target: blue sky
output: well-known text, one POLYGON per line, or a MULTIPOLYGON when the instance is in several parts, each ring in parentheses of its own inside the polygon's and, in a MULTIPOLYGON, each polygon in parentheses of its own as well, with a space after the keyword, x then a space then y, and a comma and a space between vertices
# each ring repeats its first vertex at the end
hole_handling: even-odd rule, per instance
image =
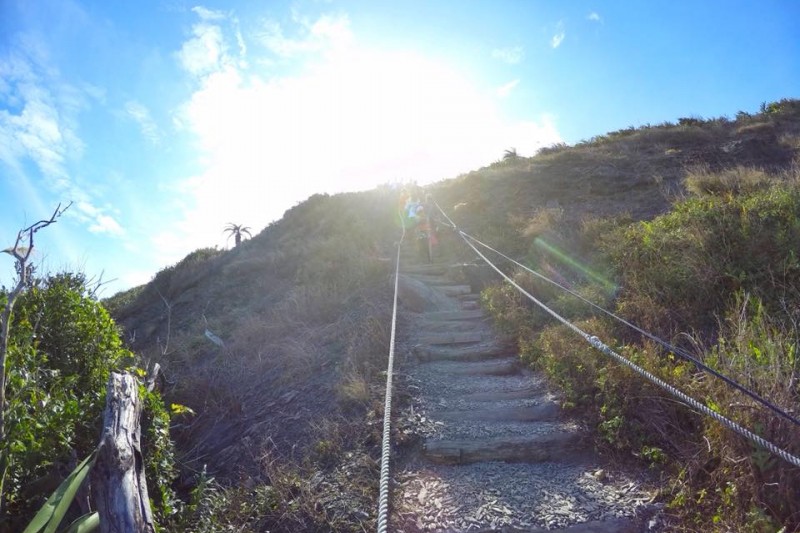
MULTIPOLYGON (((761 102, 800 96, 800 2, 792 1, 487 1, 240 1, 196 3, 179 0, 124 2, 61 0, 0 0, 0 236, 11 245, 18 229, 49 215, 59 202, 74 202, 59 223, 38 235, 36 257, 43 270, 79 269, 110 281, 104 295, 148 281, 157 271, 202 246, 231 246, 222 231, 227 222, 245 224, 257 232, 313 193, 359 190, 394 181, 428 182, 450 178, 493 162, 512 146, 525 157, 554 142, 572 143, 613 130, 691 116, 710 117, 757 111, 761 102)), ((0 258, 0 282, 8 284, 13 274, 12 260, 0 258)))

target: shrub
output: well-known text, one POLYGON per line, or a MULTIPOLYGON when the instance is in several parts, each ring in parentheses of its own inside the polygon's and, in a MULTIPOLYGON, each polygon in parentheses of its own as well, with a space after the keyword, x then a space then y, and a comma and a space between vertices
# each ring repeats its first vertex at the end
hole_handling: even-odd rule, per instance
MULTIPOLYGON (((671 212, 650 221, 621 225, 590 222, 585 229, 591 234, 601 227, 605 236, 599 241, 615 268, 622 288, 616 302, 616 311, 662 337, 684 339, 698 358, 791 412, 798 412, 798 344, 800 264, 796 251, 800 245, 800 192, 796 170, 779 177, 748 169, 732 169, 721 173, 695 172, 698 195, 677 203, 671 212)), ((515 290, 507 286, 485 290, 482 299, 503 330, 518 334, 522 358, 541 371, 561 390, 565 405, 581 411, 596 432, 598 445, 605 450, 631 453, 653 467, 670 469, 674 480, 668 496, 670 513, 693 529, 773 531, 784 525, 788 531, 800 528, 800 481, 797 470, 708 418, 686 409, 667 393, 583 343, 568 327, 544 323, 515 290)), ((533 293, 572 319, 579 327, 605 341, 624 340, 612 347, 639 366, 795 455, 800 454, 800 429, 769 412, 738 391, 698 371, 693 364, 668 354, 655 344, 592 314, 567 295, 557 296, 538 289, 533 293)), ((606 291, 589 283, 578 290, 601 302, 606 291)))
POLYGON ((730 168, 717 172, 712 172, 707 166, 691 170, 683 181, 688 192, 698 196, 710 195, 719 196, 738 194, 747 194, 763 190, 776 181, 775 177, 769 175, 761 170, 751 168, 739 167, 730 168))
POLYGON ((772 311, 779 304, 782 290, 800 281, 800 264, 796 255, 800 240, 800 188, 790 180, 777 181, 772 184, 746 193, 690 198, 676 205, 672 212, 649 222, 636 223, 625 230, 615 243, 607 243, 606 248, 622 276, 622 290, 618 307, 629 316, 636 316, 643 326, 668 337, 680 332, 695 330, 708 338, 716 327, 715 314, 725 309, 727 300, 738 290, 746 290, 761 298, 772 311))
MULTIPOLYGON (((2 444, 9 455, 10 464, 6 487, 9 516, 14 524, 25 523, 50 493, 72 469, 77 458, 88 456, 97 444, 105 404, 107 380, 110 372, 130 366, 134 361, 134 355, 122 347, 118 329, 103 306, 89 296, 85 277, 81 274, 61 273, 39 280, 17 300, 11 327, 8 366, 7 410, 8 437, 2 444)), ((156 514, 161 523, 174 510, 175 498, 170 488, 175 472, 169 431, 169 420, 159 394, 142 388, 140 394, 144 405, 143 446, 147 479, 156 514)))
POLYGON ((24 520, 74 466, 75 458, 88 456, 96 445, 105 401, 105 389, 109 372, 134 361, 132 354, 123 348, 115 325, 104 308, 88 296, 85 277, 80 274, 62 273, 40 280, 18 298, 12 320, 9 346, 7 396, 7 438, 2 444, 8 454, 10 465, 5 489, 10 515, 24 520))

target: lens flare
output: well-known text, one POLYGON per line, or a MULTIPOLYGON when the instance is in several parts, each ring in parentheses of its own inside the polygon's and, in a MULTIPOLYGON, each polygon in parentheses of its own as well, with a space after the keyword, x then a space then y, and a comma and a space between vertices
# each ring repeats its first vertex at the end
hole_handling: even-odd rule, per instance
POLYGON ((570 267, 603 286, 604 289, 610 293, 614 293, 617 289, 617 285, 600 274, 596 272, 587 266, 577 261, 556 247, 550 244, 540 237, 537 237, 534 241, 533 245, 547 252, 553 257, 570 267))

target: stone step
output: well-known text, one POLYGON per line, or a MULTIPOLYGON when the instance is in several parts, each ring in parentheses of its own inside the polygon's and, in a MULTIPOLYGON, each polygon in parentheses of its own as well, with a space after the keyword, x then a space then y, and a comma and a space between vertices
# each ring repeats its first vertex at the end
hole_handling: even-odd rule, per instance
POLYGON ((538 405, 523 407, 501 407, 485 409, 478 409, 434 412, 430 413, 430 418, 434 420, 451 421, 482 421, 505 422, 521 422, 550 421, 558 419, 561 415, 561 407, 553 401, 546 401, 538 405))
POLYGON ((480 309, 480 304, 476 301, 462 301, 461 304, 461 308, 464 310, 476 310, 480 309))
POLYGON ((449 296, 459 297, 463 297, 467 295, 470 295, 472 291, 470 285, 452 285, 450 286, 443 286, 437 287, 438 290, 449 296))
POLYGON ((440 275, 446 274, 450 267, 446 264, 437 263, 429 264, 404 264, 401 260, 401 272, 407 274, 417 274, 440 275))
POLYGON ((423 274, 409 273, 413 278, 428 285, 437 287, 448 286, 454 286, 463 285, 463 282, 455 281, 446 277, 443 275, 437 275, 423 274))
POLYGON ((482 310, 464 310, 462 311, 445 311, 429 312, 424 314, 424 318, 429 321, 459 321, 485 318, 482 310))
POLYGON ((450 372, 457 375, 488 376, 505 376, 515 374, 519 372, 519 366, 516 358, 512 358, 507 360, 480 362, 467 362, 454 368, 450 369, 450 372))
POLYGON ((528 388, 504 391, 483 391, 462 395, 461 398, 468 401, 487 401, 485 402, 498 401, 530 399, 539 397, 546 392, 546 386, 542 384, 537 386, 533 386, 528 388))
POLYGON ((450 332, 426 334, 419 339, 418 342, 423 345, 450 345, 476 343, 481 342, 484 338, 480 332, 464 331, 466 332, 450 332))
POLYGON ((483 361, 500 357, 512 355, 506 347, 495 344, 490 345, 482 344, 483 345, 461 346, 457 346, 445 349, 435 346, 428 347, 424 346, 418 346, 414 348, 413 353, 420 361, 428 362, 435 361, 483 361))
POLYGON ((447 464, 464 464, 489 461, 522 462, 541 462, 550 461, 555 462, 575 459, 585 447, 581 432, 562 432, 539 435, 477 439, 439 440, 429 440, 425 442, 423 454, 432 462, 447 464))
POLYGON ((419 324, 416 329, 418 335, 426 335, 439 333, 482 332, 486 340, 493 337, 491 330, 484 324, 479 322, 463 320, 461 321, 425 321, 419 324))
POLYGON ((465 302, 478 302, 480 299, 480 294, 476 293, 467 293, 465 294, 461 294, 457 295, 460 301, 465 302))
POLYGON ((573 525, 557 529, 547 529, 541 528, 523 529, 502 527, 498 528, 486 528, 471 530, 475 533, 639 533, 645 530, 640 520, 625 518, 610 518, 605 520, 597 520, 573 525))

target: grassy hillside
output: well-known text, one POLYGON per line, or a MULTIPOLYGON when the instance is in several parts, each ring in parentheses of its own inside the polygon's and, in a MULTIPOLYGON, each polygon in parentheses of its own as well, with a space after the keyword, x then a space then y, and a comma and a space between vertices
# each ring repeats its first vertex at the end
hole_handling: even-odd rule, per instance
MULTIPOLYGON (((231 251, 199 250, 159 274, 148 284, 117 295, 106 302, 124 329, 131 348, 163 366, 166 397, 198 413, 172 428, 184 474, 178 482, 185 492, 198 486, 204 469, 221 482, 208 506, 225 507, 240 495, 226 493, 221 487, 252 488, 271 484, 272 513, 259 510, 262 527, 274 527, 279 516, 284 530, 356 528, 374 504, 369 481, 364 482, 364 498, 350 491, 334 490, 327 505, 319 507, 319 498, 279 497, 277 490, 308 491, 307 478, 325 468, 329 476, 315 488, 322 494, 331 492, 331 483, 354 482, 334 470, 347 459, 350 470, 365 471, 364 476, 371 481, 377 471, 373 460, 357 453, 375 441, 374 426, 363 424, 364 416, 375 416, 373 402, 380 406, 381 391, 375 375, 381 370, 388 346, 393 244, 399 233, 393 217, 396 197, 383 188, 365 194, 317 195, 288 211, 282 219, 231 251), (206 331, 222 339, 223 347, 211 342, 206 331), (285 508, 291 499, 296 507, 285 508)), ((228 520, 224 511, 206 512, 201 505, 181 527, 211 530, 228 520)), ((249 523, 250 515, 231 509, 233 523, 249 523)))
MULTIPOLYGON (((464 216, 456 209, 457 224, 571 288, 671 342, 797 415, 800 405, 796 351, 799 301, 797 251, 800 244, 800 175, 797 165, 800 131, 800 101, 785 101, 764 107, 763 113, 731 121, 711 120, 613 134, 524 161, 507 161, 439 186, 449 196, 464 187, 472 193, 464 216), (576 168, 597 153, 596 164, 617 156, 617 168, 663 168, 658 178, 648 180, 631 170, 595 181, 587 170, 587 183, 576 180, 576 168), (531 183, 497 195, 492 180, 522 184, 531 183), (573 180, 574 194, 552 187, 560 179, 573 180), (656 146, 640 145, 642 139, 671 139, 656 146), (685 158, 678 168, 667 156, 685 158), (552 157, 574 164, 553 165, 552 157)), ((671 481, 663 497, 677 531, 794 531, 800 528, 800 480, 796 469, 681 405, 655 387, 596 352, 572 332, 521 300, 513 288, 499 285, 484 292, 484 302, 504 329, 518 336, 522 358, 545 373, 596 430, 600 449, 634 458, 661 470, 671 481)), ((635 333, 521 271, 516 280, 585 330, 598 336, 643 367, 794 454, 800 453, 800 430, 635 333)))
MULTIPOLYGON (((191 407, 197 415, 173 427, 183 474, 176 484, 193 497, 175 524, 187 530, 222 530, 226 525, 258 530, 359 530, 373 528, 377 480, 376 451, 382 369, 388 343, 396 193, 384 188, 366 193, 314 197, 288 211, 284 218, 232 251, 198 250, 142 287, 115 296, 106 302, 125 331, 131 348, 163 366, 166 398, 191 407), (222 348, 209 340, 207 330, 224 340, 222 348), (210 483, 204 467, 219 480, 210 483)), ((787 367, 793 321, 781 315, 781 305, 795 306, 794 267, 797 173, 789 170, 800 149, 800 101, 788 100, 764 106, 759 114, 739 113, 735 119, 680 118, 678 123, 621 130, 571 146, 554 146, 531 158, 508 157, 486 167, 426 188, 465 230, 529 264, 563 277, 579 291, 694 351, 780 401, 796 406, 798 391, 793 367, 787 367), (768 369, 744 365, 737 349, 758 346, 768 369), (770 379, 790 384, 776 390, 770 379)), ((486 291, 485 300, 503 326, 519 335, 522 355, 545 371, 595 426, 605 449, 632 453, 676 479, 675 490, 664 497, 686 528, 769 527, 781 521, 797 525, 795 477, 592 354, 499 286, 486 291), (665 437, 676 430, 688 438, 680 444, 665 437), (659 427, 645 428, 638 411, 659 427), (669 470, 676 458, 687 468, 669 470)), ((663 357, 650 345, 594 316, 570 300, 536 286, 559 310, 604 335, 655 371, 676 376, 691 392, 715 394, 691 368, 663 357)), ((799 441, 780 424, 766 430, 785 445, 799 441)), ((472 260, 472 255, 452 242, 450 251, 472 260)), ((742 403, 724 395, 717 402, 742 403)))

